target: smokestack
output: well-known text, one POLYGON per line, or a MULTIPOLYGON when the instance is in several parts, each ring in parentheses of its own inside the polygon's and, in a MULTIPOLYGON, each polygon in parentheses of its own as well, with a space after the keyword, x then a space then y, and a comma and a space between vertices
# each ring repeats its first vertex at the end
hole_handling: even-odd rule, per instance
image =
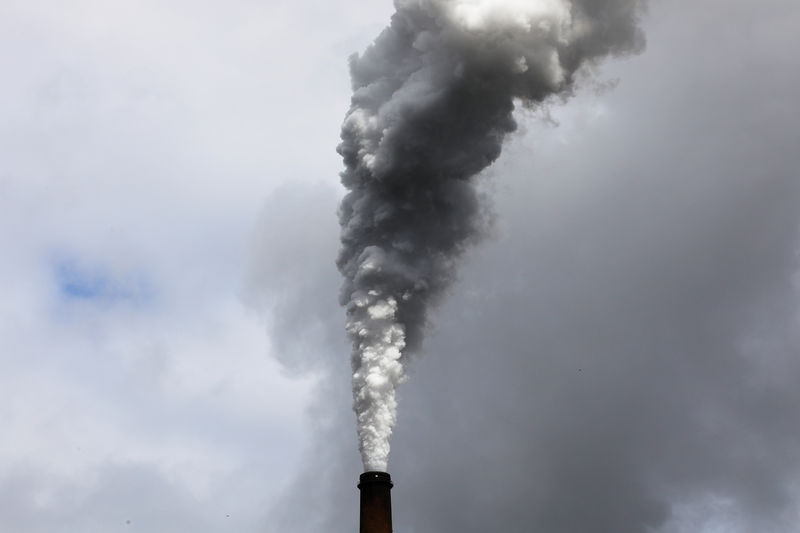
POLYGON ((391 499, 390 491, 393 486, 390 475, 386 472, 368 471, 360 475, 358 487, 360 491, 360 533, 392 533, 391 499))

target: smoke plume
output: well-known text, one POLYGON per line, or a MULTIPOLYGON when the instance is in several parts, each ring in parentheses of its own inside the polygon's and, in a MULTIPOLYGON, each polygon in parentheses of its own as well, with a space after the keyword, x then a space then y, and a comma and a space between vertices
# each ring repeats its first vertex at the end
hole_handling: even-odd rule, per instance
POLYGON ((342 128, 342 142, 338 149, 346 164, 341 181, 349 191, 340 207, 342 248, 337 263, 344 278, 341 300, 347 311, 347 330, 353 342, 352 358, 354 407, 358 421, 359 445, 365 470, 386 470, 390 436, 396 417, 395 389, 404 379, 408 355, 419 349, 430 310, 452 282, 458 262, 466 249, 480 237, 486 216, 471 179, 499 157, 504 138, 515 130, 514 105, 533 107, 554 96, 569 96, 578 71, 609 55, 638 52, 643 48, 644 38, 637 24, 642 7, 642 0, 396 0, 391 23, 362 55, 351 57, 352 103, 342 128))

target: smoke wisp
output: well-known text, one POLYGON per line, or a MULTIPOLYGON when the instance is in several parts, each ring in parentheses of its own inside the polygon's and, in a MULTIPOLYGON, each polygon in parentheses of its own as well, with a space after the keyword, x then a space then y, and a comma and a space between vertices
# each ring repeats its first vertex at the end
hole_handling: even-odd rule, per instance
POLYGON ((352 103, 342 128, 342 141, 338 149, 346 165, 341 179, 348 192, 340 206, 342 248, 337 263, 344 278, 341 300, 347 311, 347 329, 352 341, 353 391, 360 450, 365 470, 386 470, 390 437, 396 418, 395 388, 404 380, 408 355, 419 349, 430 310, 452 282, 459 259, 470 244, 479 239, 486 215, 471 179, 499 157, 504 138, 515 130, 514 105, 534 106, 554 96, 569 96, 579 70, 607 56, 641 51, 645 40, 637 23, 643 6, 641 0, 397 0, 391 23, 362 55, 351 57, 352 103))

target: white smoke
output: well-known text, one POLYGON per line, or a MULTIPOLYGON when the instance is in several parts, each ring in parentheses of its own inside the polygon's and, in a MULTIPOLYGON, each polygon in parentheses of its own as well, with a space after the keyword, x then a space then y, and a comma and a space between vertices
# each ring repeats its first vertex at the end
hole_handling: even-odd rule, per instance
POLYGON ((641 0, 397 0, 391 23, 362 55, 350 58, 353 89, 352 105, 344 121, 339 149, 345 164, 341 181, 349 190, 340 207, 342 249, 337 263, 345 279, 341 299, 347 311, 347 330, 354 344, 352 357, 354 406, 358 422, 359 445, 365 470, 387 470, 389 440, 396 418, 396 387, 403 382, 408 355, 419 348, 429 311, 453 280, 457 263, 468 246, 480 238, 485 213, 470 180, 499 157, 503 139, 517 128, 513 113, 516 101, 533 107, 551 96, 569 94, 577 71, 607 55, 641 51, 644 40, 637 24, 642 7, 641 0))

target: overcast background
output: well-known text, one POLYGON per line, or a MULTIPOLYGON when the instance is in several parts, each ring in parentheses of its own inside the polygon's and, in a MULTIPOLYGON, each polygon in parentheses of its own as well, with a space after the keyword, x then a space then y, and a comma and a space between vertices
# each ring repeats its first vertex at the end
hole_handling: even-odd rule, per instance
MULTIPOLYGON (((0 530, 18 533, 356 531, 358 458, 350 400, 349 363, 336 273, 339 126, 350 101, 346 56, 365 47, 388 21, 390 2, 0 1, 0 428, 0 530)), ((642 55, 605 64, 568 104, 520 116, 523 127, 479 183, 495 205, 494 236, 470 253, 401 394, 390 465, 397 533, 461 532, 622 533, 800 532, 800 329, 798 259, 800 219, 800 5, 790 0, 653 1, 644 22, 649 45, 642 55)))

